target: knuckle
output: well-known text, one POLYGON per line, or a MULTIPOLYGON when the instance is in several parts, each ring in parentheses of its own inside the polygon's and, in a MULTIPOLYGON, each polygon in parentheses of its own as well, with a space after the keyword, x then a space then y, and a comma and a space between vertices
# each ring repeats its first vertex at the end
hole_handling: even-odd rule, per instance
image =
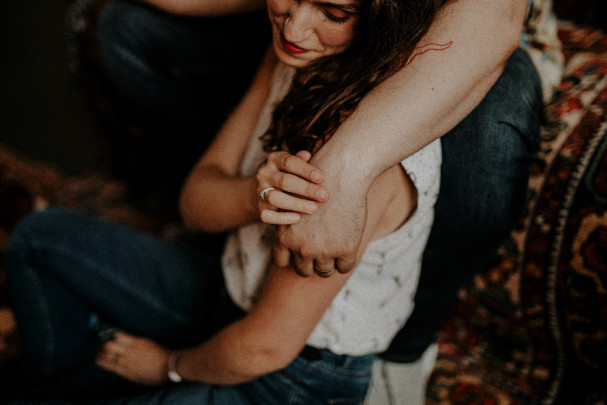
POLYGON ((278 180, 278 187, 282 189, 287 189, 289 185, 289 175, 285 174, 281 174, 278 180))
POLYGON ((267 184, 268 180, 270 179, 271 171, 270 169, 265 166, 262 166, 257 172, 255 177, 258 184, 267 184))
POLYGON ((313 257, 315 253, 319 253, 312 248, 308 246, 303 246, 301 249, 301 255, 304 257, 313 257))
POLYGON ((269 190, 265 195, 265 203, 270 205, 272 206, 274 205, 272 201, 274 200, 273 191, 275 190, 269 190))
POLYGON ((263 210, 262 210, 260 214, 260 218, 263 222, 267 222, 269 220, 267 210, 265 209, 263 210))
POLYGON ((297 162, 298 160, 299 159, 295 156, 287 153, 284 159, 284 166, 287 168, 293 167, 297 162))
POLYGON ((312 184, 308 184, 307 186, 306 184, 306 190, 307 195, 311 196, 315 196, 318 190, 319 192, 320 188, 321 187, 312 184))
POLYGON ((293 155, 287 154, 284 161, 285 168, 286 168, 290 170, 296 171, 301 161, 298 157, 293 155))
POLYGON ((314 272, 296 265, 295 264, 294 268, 297 274, 303 277, 310 277, 314 272))
POLYGON ((257 172, 255 176, 258 183, 263 179, 264 175, 264 167, 261 167, 257 172))

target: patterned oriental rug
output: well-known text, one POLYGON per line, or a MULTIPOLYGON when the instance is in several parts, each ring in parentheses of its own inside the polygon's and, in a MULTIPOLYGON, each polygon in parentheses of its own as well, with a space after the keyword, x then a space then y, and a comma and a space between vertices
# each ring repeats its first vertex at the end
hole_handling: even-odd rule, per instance
MULTIPOLYGON (((427 404, 607 404, 607 260, 607 107, 607 35, 595 30, 564 23, 559 27, 567 60, 565 76, 553 100, 547 107, 541 150, 533 167, 527 209, 510 238, 501 249, 499 259, 461 292, 455 314, 444 327, 439 340, 440 352, 436 367, 430 379, 427 395, 427 404)), ((166 232, 171 225, 145 215, 128 202, 124 186, 117 181, 98 175, 70 179, 51 165, 33 162, 0 145, 0 255, 13 227, 24 215, 45 202, 82 209, 155 234, 166 232)), ((0 393, 8 393, 13 382, 19 350, 15 326, 3 271, 0 266, 0 393)))
POLYGON ((533 167, 527 208, 518 225, 501 249, 499 261, 475 278, 472 284, 462 291, 455 315, 445 326, 440 338, 439 360, 429 384, 426 403, 433 404, 603 404, 607 403, 607 135, 607 36, 596 30, 562 23, 559 34, 564 44, 567 67, 558 91, 547 108, 538 158, 533 167))

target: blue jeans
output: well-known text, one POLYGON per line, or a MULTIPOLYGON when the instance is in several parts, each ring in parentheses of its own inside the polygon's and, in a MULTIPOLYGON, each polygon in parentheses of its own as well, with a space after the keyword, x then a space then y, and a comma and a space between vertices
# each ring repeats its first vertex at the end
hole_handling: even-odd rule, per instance
MULTIPOLYGON (((448 317, 458 289, 477 273, 494 257, 496 250, 514 226, 524 204, 529 172, 529 164, 537 148, 542 107, 541 87, 533 64, 520 48, 511 57, 501 77, 478 107, 461 123, 442 138, 443 156, 441 187, 436 207, 435 223, 424 256, 422 271, 412 315, 383 357, 393 361, 406 362, 416 360, 435 339, 437 332, 448 317)), ((134 117, 141 122, 153 121, 154 116, 160 116, 184 135, 169 138, 149 134, 147 145, 163 152, 163 156, 150 155, 155 162, 163 162, 166 149, 174 151, 181 161, 191 165, 197 156, 189 160, 184 155, 191 151, 198 153, 202 150, 194 143, 212 110, 189 101, 198 97, 199 101, 216 99, 215 93, 209 95, 204 86, 218 82, 223 86, 228 82, 219 74, 234 56, 216 53, 223 45, 229 54, 234 44, 243 39, 251 46, 249 55, 261 52, 262 47, 253 47, 261 38, 251 26, 267 26, 266 15, 237 16, 220 19, 182 19, 165 15, 145 6, 122 0, 115 0, 104 10, 99 27, 101 55, 115 89, 131 108, 134 117), (178 113, 200 118, 195 123, 185 122, 178 113), (164 108, 167 104, 178 106, 177 110, 164 108), (251 25, 239 26, 245 18, 251 25)), ((243 79, 254 67, 240 63, 231 69, 241 69, 243 79)), ((244 80, 234 84, 234 96, 245 90, 244 80)), ((229 97, 226 106, 237 101, 239 97, 229 97)), ((152 178, 146 173, 144 179, 152 178)))
POLYGON ((221 282, 221 271, 215 257, 200 251, 200 243, 189 244, 189 240, 166 241, 80 212, 61 209, 49 209, 29 215, 13 232, 6 249, 6 266, 20 337, 24 376, 29 380, 24 392, 19 398, 26 402, 36 399, 96 400, 100 403, 165 404, 189 403, 204 404, 323 404, 330 403, 357 404, 362 402, 369 383, 374 355, 356 357, 336 355, 323 349, 315 360, 302 355, 284 369, 245 384, 234 386, 213 386, 189 383, 151 389, 136 386, 95 366, 93 360, 100 341, 98 333, 111 325, 133 334, 148 337, 168 347, 186 347, 200 343, 223 325, 240 316, 227 301, 221 282))

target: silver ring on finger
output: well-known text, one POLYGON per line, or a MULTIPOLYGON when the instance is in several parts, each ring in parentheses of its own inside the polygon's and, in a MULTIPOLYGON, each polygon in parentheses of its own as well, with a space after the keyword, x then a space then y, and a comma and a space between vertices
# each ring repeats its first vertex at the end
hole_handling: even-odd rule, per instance
POLYGON ((333 267, 327 270, 328 269, 320 269, 318 266, 314 265, 314 270, 319 276, 326 277, 330 275, 336 270, 335 267, 333 267))
POLYGON ((333 268, 327 271, 316 269, 315 270, 318 276, 325 278, 327 278, 333 274, 335 270, 335 268, 333 268))
POLYGON ((272 187, 270 187, 263 190, 259 193, 259 195, 263 202, 268 203, 267 199, 266 199, 269 192, 273 190, 276 190, 276 188, 272 187))

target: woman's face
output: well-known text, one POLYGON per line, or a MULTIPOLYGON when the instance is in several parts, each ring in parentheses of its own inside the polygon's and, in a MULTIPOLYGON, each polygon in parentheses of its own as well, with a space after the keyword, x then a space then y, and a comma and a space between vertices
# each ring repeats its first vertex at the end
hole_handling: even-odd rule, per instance
POLYGON ((304 67, 321 57, 336 54, 345 50, 353 39, 355 25, 358 18, 357 0, 267 0, 268 10, 273 32, 273 44, 277 57, 286 64, 298 68, 304 67))

